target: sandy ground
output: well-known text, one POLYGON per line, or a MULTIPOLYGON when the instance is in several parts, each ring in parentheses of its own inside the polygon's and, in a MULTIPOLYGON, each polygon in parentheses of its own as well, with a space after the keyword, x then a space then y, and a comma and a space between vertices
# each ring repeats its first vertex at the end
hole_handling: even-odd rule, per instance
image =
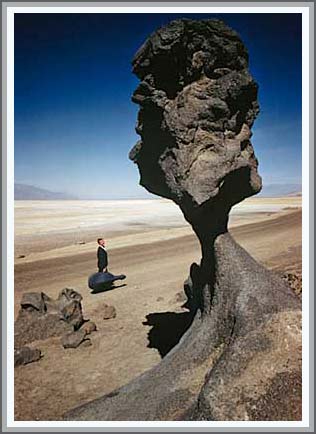
MULTIPOLYGON (((67 220, 63 216, 67 213, 60 203, 60 215, 47 230, 47 222, 56 210, 51 204, 44 203, 34 208, 33 216, 37 213, 44 240, 37 233, 28 244, 25 240, 32 237, 31 226, 37 225, 31 217, 33 211, 22 209, 21 203, 16 209, 16 242, 21 250, 15 252, 15 306, 17 310, 23 292, 42 291, 55 298, 63 287, 74 288, 82 294, 84 314, 97 324, 98 331, 91 335, 92 346, 63 350, 58 337, 31 344, 42 350, 44 356, 40 361, 15 369, 15 419, 20 420, 56 420, 67 410, 116 389, 159 362, 166 350, 173 347, 188 326, 180 294, 191 263, 200 259, 199 245, 191 230, 174 211, 162 211, 166 221, 160 215, 152 216, 152 210, 140 214, 145 222, 141 228, 130 231, 128 213, 118 227, 100 225, 81 232, 81 239, 74 242, 74 235, 67 220), (91 294, 87 286, 87 276, 95 271, 96 263, 94 242, 96 230, 106 230, 114 235, 109 240, 110 271, 115 274, 124 273, 128 276, 124 285, 103 293, 91 294), (102 313, 104 303, 116 306, 117 316, 113 319, 104 321, 102 313), (46 216, 46 229, 38 208, 52 207, 46 216), (24 214, 29 213, 27 230, 20 225, 24 214), (57 230, 63 235, 60 243, 54 244, 57 230), (64 218, 64 226, 60 221, 64 218)), ((246 201, 244 210, 240 209, 232 217, 231 232, 239 243, 244 247, 260 262, 277 271, 301 271, 301 221, 300 198, 289 198, 265 201, 258 198, 252 204, 246 201)), ((80 207, 77 203, 77 209, 72 216, 72 224, 80 217, 80 207)), ((93 206, 86 212, 93 215, 93 206)), ((162 209, 166 201, 155 201, 162 203, 162 209)))

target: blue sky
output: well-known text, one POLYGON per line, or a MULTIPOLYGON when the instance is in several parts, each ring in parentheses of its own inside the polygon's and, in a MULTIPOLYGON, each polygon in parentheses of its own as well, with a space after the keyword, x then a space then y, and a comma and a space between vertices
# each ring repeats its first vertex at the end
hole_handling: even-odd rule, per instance
POLYGON ((173 19, 182 17, 201 18, 221 18, 239 33, 248 49, 250 58, 250 70, 259 85, 259 100, 261 112, 255 122, 252 139, 259 162, 259 171, 265 184, 301 184, 301 16, 296 14, 76 14, 15 14, 15 182, 29 184, 55 191, 67 192, 83 198, 99 199, 106 198, 148 197, 146 191, 138 185, 139 178, 137 167, 128 158, 128 152, 138 139, 134 129, 137 115, 137 106, 131 102, 130 97, 139 80, 131 72, 131 60, 135 52, 151 32, 173 19))

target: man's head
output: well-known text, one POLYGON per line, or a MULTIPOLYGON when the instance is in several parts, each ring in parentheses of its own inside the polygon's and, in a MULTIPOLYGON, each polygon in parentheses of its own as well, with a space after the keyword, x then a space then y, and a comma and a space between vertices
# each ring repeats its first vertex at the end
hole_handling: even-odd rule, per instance
POLYGON ((106 244, 106 240, 103 238, 99 238, 98 237, 97 242, 99 245, 104 247, 106 244))

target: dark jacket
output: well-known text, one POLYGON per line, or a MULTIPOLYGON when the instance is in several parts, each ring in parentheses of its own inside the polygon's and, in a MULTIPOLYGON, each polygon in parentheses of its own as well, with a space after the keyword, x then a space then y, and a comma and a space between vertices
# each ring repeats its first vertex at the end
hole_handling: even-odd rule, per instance
POLYGON ((108 264, 108 260, 107 253, 102 247, 98 247, 97 253, 98 263, 98 267, 99 271, 103 271, 103 269, 107 268, 108 264))

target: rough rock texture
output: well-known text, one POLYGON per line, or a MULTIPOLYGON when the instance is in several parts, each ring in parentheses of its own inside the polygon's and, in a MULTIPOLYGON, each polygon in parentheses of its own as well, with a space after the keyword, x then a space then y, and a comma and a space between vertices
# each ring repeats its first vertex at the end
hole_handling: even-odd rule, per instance
POLYGON ((87 333, 85 329, 79 329, 81 330, 74 331, 66 334, 61 338, 61 342, 64 348, 76 348, 85 340, 86 336, 87 333))
POLYGON ((63 335, 65 333, 73 330, 73 326, 62 320, 60 314, 41 314, 37 312, 31 312, 22 310, 19 313, 15 324, 14 347, 18 348, 34 341, 46 339, 50 337, 63 335))
POLYGON ((248 54, 237 33, 218 20, 178 20, 155 32, 138 51, 133 61, 133 71, 142 80, 133 95, 133 101, 140 105, 137 130, 141 138, 129 155, 138 165, 141 177, 140 183, 153 193, 172 199, 180 206, 188 220, 192 223, 201 216, 205 218, 220 210, 223 225, 232 205, 249 196, 258 192, 261 188, 261 179, 257 172, 257 161, 250 141, 251 133, 250 129, 259 110, 257 100, 257 85, 248 71, 248 54))
POLYGON ((73 289, 65 288, 60 293, 57 300, 53 300, 44 293, 25 293, 22 298, 20 311, 15 322, 15 329, 14 342, 15 348, 19 348, 32 341, 46 339, 53 336, 60 336, 64 334, 78 329, 83 323, 83 317, 81 303, 82 298, 80 294, 73 289))
POLYGON ((28 293, 24 293, 22 297, 21 304, 20 302, 22 310, 27 311, 33 312, 34 310, 39 312, 41 313, 45 313, 46 309, 44 299, 45 296, 44 293, 39 293, 32 292, 28 293))
POLYGON ((17 367, 15 366, 25 365, 32 362, 40 360, 41 356, 41 350, 39 349, 35 349, 25 346, 19 349, 15 349, 14 354, 14 366, 17 367))
POLYGON ((298 299, 284 282, 259 264, 226 233, 217 237, 215 242, 216 276, 212 301, 211 314, 204 314, 198 309, 191 327, 176 346, 155 367, 124 387, 67 413, 65 420, 266 420, 270 418, 286 420, 300 420, 301 385, 299 381, 301 370, 301 313, 298 299), (278 413, 277 408, 282 404, 282 413, 278 413), (262 404, 267 401, 269 406, 262 404), (293 409, 293 402, 297 403, 293 409))
POLYGON ((219 20, 178 20, 152 34, 137 53, 133 61, 133 70, 141 81, 132 98, 140 107, 137 130, 141 138, 129 155, 138 165, 142 185, 152 192, 176 201, 201 242, 202 259, 200 264, 192 264, 184 289, 188 299, 187 306, 194 318, 190 327, 178 343, 159 364, 125 386, 67 413, 65 420, 299 420, 301 416, 301 318, 300 301, 283 280, 260 265, 232 239, 227 230, 228 215, 232 205, 258 192, 261 187, 261 180, 257 172, 257 163, 250 140, 250 129, 258 112, 257 87, 248 70, 248 54, 238 35, 219 20))
POLYGON ((295 273, 285 273, 282 275, 282 279, 289 284, 289 285, 295 293, 297 296, 301 297, 302 295, 302 278, 301 274, 295 273))

